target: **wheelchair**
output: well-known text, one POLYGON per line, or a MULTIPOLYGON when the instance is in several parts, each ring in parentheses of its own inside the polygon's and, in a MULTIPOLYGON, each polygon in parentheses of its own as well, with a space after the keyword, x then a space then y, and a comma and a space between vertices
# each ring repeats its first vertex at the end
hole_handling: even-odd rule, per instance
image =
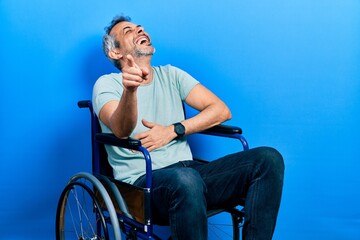
MULTIPOLYGON (((91 116, 92 171, 92 173, 82 172, 75 174, 69 181, 61 193, 58 203, 56 215, 56 239, 100 240, 105 239, 112 239, 119 240, 125 237, 127 239, 162 239, 154 230, 155 225, 152 219, 151 199, 152 183, 152 167, 150 153, 142 146, 140 141, 132 138, 120 139, 112 134, 101 133, 99 121, 93 110, 92 101, 86 100, 77 102, 80 108, 89 108, 91 116), (142 152, 146 165, 146 187, 142 188, 114 179, 112 169, 107 160, 107 154, 104 145, 107 144, 142 152)), ((201 134, 231 138, 240 140, 244 151, 249 149, 247 141, 242 135, 242 128, 224 125, 219 125, 201 132, 201 134)), ((231 219, 230 223, 232 235, 231 239, 240 239, 240 229, 244 221, 244 210, 236 208, 220 209, 208 211, 208 218, 221 213, 228 213, 231 219)), ((219 236, 219 239, 225 239, 225 237, 219 236)), ((218 228, 222 228, 221 224, 218 228)))

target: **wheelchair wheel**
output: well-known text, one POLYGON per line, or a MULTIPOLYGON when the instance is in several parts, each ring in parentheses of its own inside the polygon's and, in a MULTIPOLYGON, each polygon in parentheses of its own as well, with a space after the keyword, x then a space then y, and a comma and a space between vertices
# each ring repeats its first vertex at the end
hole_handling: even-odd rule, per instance
POLYGON ((235 209, 231 209, 230 212, 223 212, 208 218, 208 240, 222 240, 229 239, 237 240, 241 239, 241 229, 244 221, 243 216, 243 212, 239 210, 235 209))
POLYGON ((102 240, 113 239, 120 240, 121 238, 119 224, 114 207, 107 192, 100 182, 93 175, 85 173, 80 173, 73 177, 64 189, 60 197, 57 210, 56 221, 56 239, 59 240, 67 239, 90 240, 102 240))

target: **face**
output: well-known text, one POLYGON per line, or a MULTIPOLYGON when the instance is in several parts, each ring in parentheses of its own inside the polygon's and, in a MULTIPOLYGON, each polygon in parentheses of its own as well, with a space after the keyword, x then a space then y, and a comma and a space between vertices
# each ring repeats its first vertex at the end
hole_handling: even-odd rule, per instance
POLYGON ((130 22, 120 22, 112 28, 110 34, 114 35, 116 39, 120 44, 120 48, 117 49, 122 56, 129 54, 135 57, 149 56, 153 55, 154 51, 154 47, 153 47, 151 42, 150 37, 144 30, 144 28, 139 25, 134 24, 130 22))

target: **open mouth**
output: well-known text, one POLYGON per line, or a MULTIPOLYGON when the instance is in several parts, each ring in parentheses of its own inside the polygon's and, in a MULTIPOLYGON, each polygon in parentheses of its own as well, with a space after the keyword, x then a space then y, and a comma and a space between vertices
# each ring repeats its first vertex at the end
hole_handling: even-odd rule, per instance
POLYGON ((149 45, 151 44, 150 39, 145 35, 141 35, 143 36, 140 36, 136 39, 135 39, 134 43, 137 45, 149 45))

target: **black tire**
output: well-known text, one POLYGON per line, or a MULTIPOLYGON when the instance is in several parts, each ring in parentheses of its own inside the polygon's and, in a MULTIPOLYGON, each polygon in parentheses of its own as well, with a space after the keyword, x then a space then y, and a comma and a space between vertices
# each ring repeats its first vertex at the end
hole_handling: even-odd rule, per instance
POLYGON ((109 239, 109 234, 104 214, 92 189, 84 183, 75 181, 77 182, 70 182, 63 191, 59 200, 56 217, 56 240, 71 239, 79 239, 86 240, 84 239, 98 240, 109 239))

